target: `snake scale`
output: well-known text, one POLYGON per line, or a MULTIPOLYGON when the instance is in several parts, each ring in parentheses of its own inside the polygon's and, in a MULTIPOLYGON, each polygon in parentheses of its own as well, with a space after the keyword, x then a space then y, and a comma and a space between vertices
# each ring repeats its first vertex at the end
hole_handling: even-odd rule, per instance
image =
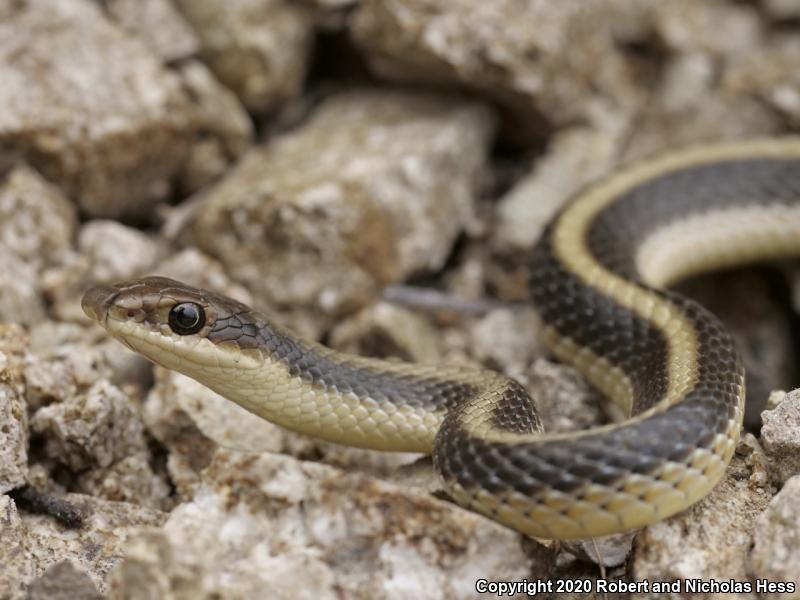
POLYGON ((161 366, 184 373, 259 416, 293 430, 343 444, 374 449, 431 453, 448 492, 457 502, 531 536, 547 538, 589 537, 637 528, 671 516, 706 496, 723 474, 737 443, 743 415, 744 371, 731 338, 717 318, 696 303, 664 288, 680 279, 709 270, 780 257, 800 255, 800 139, 785 138, 711 144, 684 149, 632 164, 577 194, 550 222, 530 256, 529 282, 532 302, 542 321, 544 340, 557 359, 575 365, 594 386, 622 406, 630 416, 622 422, 573 433, 544 434, 533 401, 520 384, 493 371, 395 362, 343 354, 302 339, 239 302, 159 276, 88 290, 83 299, 83 310, 123 344, 161 366))

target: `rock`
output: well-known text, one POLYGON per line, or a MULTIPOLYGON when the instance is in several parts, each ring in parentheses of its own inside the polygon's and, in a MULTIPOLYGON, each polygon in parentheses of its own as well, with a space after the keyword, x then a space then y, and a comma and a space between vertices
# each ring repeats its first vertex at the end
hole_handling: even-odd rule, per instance
POLYGON ((321 31, 338 33, 346 30, 348 23, 348 15, 352 10, 361 0, 309 0, 306 4, 312 9, 316 28, 321 31))
POLYGON ((484 164, 491 128, 489 115, 481 106, 446 97, 375 90, 361 90, 330 97, 302 127, 248 154, 229 176, 209 191, 208 202, 193 229, 199 246, 222 260, 232 277, 245 283, 257 296, 272 306, 296 309, 304 307, 318 315, 337 315, 368 303, 383 285, 419 271, 441 268, 473 205, 476 179, 484 164))
POLYGON ((764 449, 770 460, 771 477, 778 483, 784 483, 800 473, 800 390, 794 390, 785 396, 773 410, 767 410, 762 413, 763 425, 761 429, 761 439, 764 449))
MULTIPOLYGON (((752 7, 741 4, 722 2, 693 3, 689 0, 666 3, 653 2, 648 19, 652 39, 659 39, 658 44, 648 43, 653 54, 650 77, 652 92, 630 134, 624 155, 627 160, 634 160, 663 151, 703 141, 715 141, 782 133, 784 125, 761 97, 765 85, 752 80, 747 85, 739 74, 742 63, 751 62, 767 42, 762 24, 752 7)), ((771 53, 767 63, 777 58, 771 53)))
POLYGON ((566 540, 561 543, 566 551, 578 558, 608 567, 617 567, 624 564, 631 551, 635 537, 635 532, 615 534, 585 540, 566 540))
POLYGON ((0 323, 0 493, 4 493, 25 483, 28 465, 28 429, 24 379, 22 364, 28 341, 23 329, 19 325, 11 323, 0 323))
MULTIPOLYGON (((193 498, 195 488, 199 482, 199 474, 209 463, 217 444, 202 431, 195 420, 198 414, 204 416, 211 411, 206 406, 220 407, 220 411, 216 413, 217 421, 213 423, 225 431, 241 431, 241 424, 235 419, 242 414, 254 417, 234 404, 233 410, 229 408, 230 403, 193 380, 179 374, 156 369, 155 384, 148 395, 142 409, 142 419, 149 432, 169 451, 167 458, 167 470, 180 500, 193 498), (184 410, 183 405, 189 405, 190 411, 184 410), (193 411, 191 407, 197 407, 197 413, 193 411)), ((256 417, 259 422, 269 424, 256 417)))
POLYGON ((60 264, 65 254, 70 251, 77 221, 74 207, 55 187, 49 184, 31 168, 24 166, 15 166, 0 182, 0 319, 31 325, 43 320, 45 309, 41 296, 40 273, 46 268, 60 264))
POLYGON ((30 353, 37 355, 50 355, 61 346, 84 342, 88 340, 100 340, 105 338, 105 334, 98 328, 87 328, 78 323, 64 322, 45 319, 29 328, 30 342, 29 347, 30 353))
POLYGON ((30 329, 31 340, 25 367, 28 406, 32 411, 46 404, 63 401, 71 397, 80 389, 84 389, 101 379, 107 379, 117 386, 139 386, 148 387, 152 380, 151 364, 140 355, 130 351, 108 337, 103 329, 95 327, 87 328, 77 324, 43 319, 30 329))
POLYGON ((108 15, 125 31, 140 38, 150 50, 155 52, 165 63, 186 58, 197 53, 199 49, 199 40, 196 34, 175 8, 171 0, 100 0, 98 2, 108 15))
POLYGON ((606 413, 622 419, 621 410, 592 389, 578 371, 569 366, 555 363, 540 358, 535 360, 527 374, 527 390, 535 401, 546 432, 564 432, 584 429, 609 422, 606 413))
POLYGON ((514 311, 510 309, 495 309, 473 325, 470 332, 471 343, 470 347, 471 355, 487 367, 501 372, 523 383, 526 381, 526 373, 534 358, 545 354, 545 350, 540 341, 540 322, 533 311, 527 308, 514 311))
POLYGON ((34 267, 11 253, 6 249, 0 246, 0 321, 14 322, 27 325, 37 323, 45 317, 45 308, 40 294, 37 274, 34 267))
POLYGON ((129 502, 142 506, 161 509, 171 506, 171 502, 168 498, 171 494, 171 486, 163 473, 155 472, 152 464, 153 460, 149 452, 139 452, 123 458, 104 469, 92 469, 80 475, 77 489, 98 498, 121 502, 129 502))
POLYGON ((236 93, 248 109, 254 112, 264 112, 275 108, 298 94, 304 81, 313 40, 313 21, 311 12, 300 3, 281 0, 176 0, 176 6, 199 35, 201 47, 201 56, 221 82, 236 93))
MULTIPOLYGON (((87 516, 81 528, 67 531, 50 516, 19 514, 14 503, 8 496, 0 495, 0 565, 0 594, 12 600, 26 598, 27 585, 44 574, 53 565, 69 560, 78 571, 86 573, 101 593, 106 591, 106 583, 111 571, 126 552, 131 534, 142 527, 157 527, 163 523, 166 515, 158 511, 124 503, 111 502, 76 494, 68 494, 67 500, 82 507, 87 516)), ((64 574, 60 568, 55 572, 64 574)))
POLYGON ((61 344, 53 343, 51 347, 38 353, 32 350, 25 356, 25 366, 26 396, 30 409, 34 411, 45 405, 69 401, 81 390, 88 388, 100 379, 109 376, 111 372, 96 349, 71 343, 61 344))
POLYGON ((777 36, 736 59, 726 71, 723 82, 732 93, 747 95, 764 104, 782 117, 782 121, 794 125, 800 122, 800 78, 793 66, 793 59, 800 47, 797 40, 788 35, 784 38, 777 36))
POLYGON ((555 137, 551 143, 545 156, 538 161, 530 173, 514 185, 512 189, 501 198, 497 208, 497 225, 493 233, 493 246, 505 253, 530 251, 544 227, 555 213, 575 193, 590 182, 609 172, 614 165, 621 149, 621 134, 624 130, 620 125, 610 126, 606 129, 580 129, 566 130, 555 137))
POLYGON ((774 582, 794 582, 795 589, 793 594, 764 593, 759 596, 767 599, 794 598, 800 594, 800 532, 797 527, 800 517, 798 498, 800 491, 800 476, 794 476, 786 481, 782 489, 770 502, 764 511, 757 517, 754 532, 754 543, 750 557, 750 571, 753 577, 774 582))
POLYGON ((410 362, 419 362, 433 364, 441 361, 441 351, 437 334, 427 319, 412 311, 384 302, 378 302, 368 306, 349 319, 334 328, 330 336, 330 347, 343 352, 383 358, 393 358, 410 362))
POLYGON ((39 577, 28 586, 26 600, 103 600, 92 581, 84 571, 80 570, 69 560, 64 560, 50 567, 39 577))
POLYGON ((646 3, 650 9, 648 15, 649 24, 662 39, 666 48, 674 53, 687 52, 704 52, 715 57, 745 55, 760 42, 763 28, 759 21, 757 12, 751 7, 744 5, 732 5, 726 2, 712 1, 699 5, 689 0, 679 0, 669 5, 659 2, 646 3))
MULTIPOLYGON (((246 452, 280 452, 283 446, 283 437, 285 430, 249 412, 190 378, 174 372, 158 369, 155 385, 148 396, 143 411, 143 419, 148 428, 161 442, 174 451, 192 455, 198 459, 204 455, 210 460, 213 449, 220 446, 246 452)), ((198 471, 208 463, 197 460, 198 471)))
POLYGON ((413 0, 405 3, 392 0, 365 0, 356 8, 351 23, 351 35, 364 54, 369 65, 379 76, 395 80, 466 86, 500 102, 518 113, 521 130, 542 132, 544 121, 556 126, 591 120, 594 112, 605 105, 630 108, 643 100, 619 41, 644 37, 643 3, 602 0, 558 2, 504 0, 477 4, 468 0, 413 0))
POLYGON ((182 191, 190 193, 196 191, 220 177, 236 159, 240 157, 250 146, 254 137, 254 128, 249 116, 236 96, 217 81, 205 65, 196 61, 186 61, 179 69, 185 88, 193 99, 194 117, 199 139, 192 147, 179 175, 182 191))
POLYGON ((170 493, 166 483, 152 471, 150 464, 151 456, 144 435, 144 429, 128 397, 106 380, 100 380, 85 391, 81 391, 63 402, 47 405, 36 411, 31 420, 31 429, 44 438, 44 452, 51 459, 67 467, 76 475, 78 489, 102 497, 119 501, 133 501, 143 505, 156 506, 170 493))
POLYGON ((800 17, 800 5, 793 0, 762 0, 760 3, 766 10, 771 17, 778 19, 786 19, 788 20, 800 17))
POLYGON ((253 304, 253 296, 246 288, 232 280, 223 266, 216 260, 196 248, 187 248, 161 261, 158 270, 158 274, 181 281, 193 286, 212 290, 247 304, 253 304))
POLYGON ((400 597, 472 598, 476 579, 505 580, 544 576, 549 552, 540 548, 540 560, 532 563, 523 549, 519 535, 486 519, 412 489, 404 489, 361 475, 347 474, 333 468, 272 454, 250 455, 219 451, 203 475, 204 483, 194 500, 175 509, 162 532, 136 538, 114 578, 111 594, 121 598, 134 589, 152 597, 194 598, 201 597, 258 597, 266 588, 274 598, 400 597))
POLYGON ((35 560, 28 546, 27 531, 18 513, 14 503, 7 495, 0 495, 0 564, 4 565, 0 572, 0 593, 4 598, 15 599, 24 597, 26 583, 36 577, 36 567, 35 560))
POLYGON ((56 319, 82 322, 88 322, 81 308, 81 297, 89 287, 96 284, 123 281, 149 273, 165 251, 160 241, 136 229, 111 220, 93 220, 83 225, 78 235, 77 251, 68 252, 62 259, 63 264, 44 273, 41 279, 41 285, 52 306, 51 312, 56 319))
POLYGON ((57 188, 47 182, 34 170, 26 166, 16 166, 0 182, 0 247, 22 261, 36 273, 44 268, 58 264, 64 253, 70 250, 77 226, 77 216, 74 207, 57 188))
MULTIPOLYGON (((680 579, 693 579, 726 581, 749 581, 747 565, 749 549, 755 534, 755 519, 769 504, 771 497, 769 488, 763 486, 766 479, 763 467, 766 461, 756 441, 748 435, 744 441, 750 445, 750 454, 745 457, 735 454, 726 474, 710 494, 687 510, 669 519, 643 529, 637 537, 630 580, 670 581, 680 579)), ((738 597, 755 598, 753 594, 738 597)))
POLYGON ((146 273, 150 270, 162 254, 159 243, 151 237, 138 230, 110 220, 94 220, 87 223, 81 228, 78 238, 78 249, 89 265, 88 280, 92 282, 111 282, 128 280, 146 273))
POLYGON ((776 390, 771 392, 767 400, 766 409, 770 411, 776 409, 779 404, 785 399, 788 394, 784 391, 780 390, 776 390))
POLYGON ((655 99, 643 112, 641 119, 632 130, 623 156, 625 162, 633 161, 673 149, 684 147, 701 142, 709 142, 775 135, 782 133, 782 125, 775 112, 756 96, 755 90, 720 90, 716 88, 719 77, 715 60, 707 55, 689 55, 674 59, 666 68, 662 86, 653 95, 655 99), (675 99, 673 104, 667 104, 671 99, 675 99), (737 115, 734 121, 730 115, 737 115))
POLYGON ((179 78, 163 68, 159 60, 139 42, 126 36, 103 17, 98 8, 89 1, 59 0, 52 2, 37 0, 21 4, 0 22, 0 94, 0 144, 8 155, 26 160, 75 199, 88 215, 149 218, 153 204, 167 196, 170 180, 182 163, 193 134, 187 98, 181 89, 179 78))
POLYGON ((411 0, 364 0, 356 9, 351 20, 351 34, 375 74, 393 80, 464 86, 494 99, 514 115, 515 123, 508 135, 529 138, 551 128, 560 131, 577 123, 597 129, 610 118, 630 128, 625 156, 633 158, 695 140, 779 132, 780 122, 756 97, 757 87, 734 89, 727 81, 727 66, 753 53, 763 41, 758 14, 750 7, 737 3, 682 0, 667 3, 644 0, 602 0, 557 2, 501 0, 477 6, 468 0, 411 0))
POLYGON ((46 453, 74 471, 79 472, 92 467, 107 467, 120 460, 145 448, 142 426, 128 399, 121 391, 105 381, 99 381, 84 393, 80 393, 61 402, 44 406, 35 413, 31 421, 31 429, 39 434, 46 435, 46 453))

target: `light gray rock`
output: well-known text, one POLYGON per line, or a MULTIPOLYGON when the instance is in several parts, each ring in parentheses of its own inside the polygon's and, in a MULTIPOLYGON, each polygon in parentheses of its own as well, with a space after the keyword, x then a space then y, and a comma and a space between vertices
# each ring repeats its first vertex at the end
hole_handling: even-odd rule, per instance
POLYGON ((76 250, 67 251, 62 257, 60 265, 45 272, 40 280, 41 289, 51 303, 50 313, 57 319, 84 323, 88 321, 81 308, 81 298, 88 288, 99 283, 113 283, 148 274, 164 252, 164 247, 159 240, 137 229, 112 220, 98 219, 87 222, 79 231, 76 250))
MULTIPOLYGON (((30 328, 31 341, 25 365, 27 400, 32 411, 47 403, 63 401, 71 397, 80 389, 85 389, 101 379, 107 379, 117 386, 148 386, 152 379, 151 363, 139 355, 129 351, 108 337, 104 330, 95 326, 86 327, 79 324, 43 319, 30 328)), ((141 396, 141 393, 131 393, 132 396, 141 396)))
POLYGON ((790 582, 794 584, 794 594, 764 593, 760 597, 771 599, 800 597, 800 531, 797 526, 800 521, 800 504, 797 499, 800 492, 800 476, 794 476, 786 481, 780 492, 774 497, 761 515, 755 521, 754 544, 750 557, 750 571, 755 578, 767 580, 774 583, 781 582, 790 582))
POLYGON ((253 296, 246 288, 232 280, 221 263, 194 247, 186 248, 163 260, 159 265, 157 270, 158 274, 178 280, 193 286, 211 290, 230 297, 246 304, 253 304, 253 296))
POLYGON ((0 493, 4 493, 25 483, 28 466, 28 427, 23 368, 23 361, 28 339, 23 329, 18 325, 11 323, 0 323, 0 493))
MULTIPOLYGON (((736 454, 723 478, 710 494, 687 510, 669 519, 643 529, 637 537, 631 572, 631 580, 669 581, 677 579, 726 580, 748 581, 748 556, 756 528, 755 519, 768 505, 772 497, 764 471, 765 460, 756 440, 748 435, 743 442, 748 447, 747 456, 736 454)), ((756 594, 741 594, 739 598, 756 598, 756 594)), ((682 594, 674 594, 669 597, 681 598, 682 594)))
POLYGON ((770 16, 779 19, 792 19, 800 17, 800 4, 794 0, 761 0, 760 4, 764 6, 770 16))
POLYGON ((27 546, 29 542, 26 529, 11 498, 5 495, 0 494, 0 563, 3 567, 0 571, 0 595, 11 600, 24 598, 26 584, 37 576, 35 559, 27 546))
POLYGON ((111 372, 102 359, 101 353, 96 349, 70 342, 60 343, 52 339, 48 348, 37 352, 32 349, 25 357, 24 371, 26 386, 26 396, 30 409, 34 411, 43 406, 71 400, 81 390, 89 387, 102 378, 110 376, 111 372))
POLYGON ((457 84, 471 88, 498 100, 520 114, 520 127, 528 131, 541 131, 543 120, 558 125, 590 120, 594 111, 604 106, 614 105, 630 109, 643 99, 617 38, 636 38, 636 34, 644 36, 644 3, 608 0, 570 0, 562 2, 501 0, 477 3, 470 0, 365 0, 356 8, 351 25, 352 37, 362 50, 371 68, 382 77, 404 81, 457 84))
POLYGON ((91 220, 80 229, 78 237, 78 250, 81 256, 88 264, 88 280, 92 282, 113 282, 127 280, 146 273, 150 270, 163 253, 158 241, 137 229, 126 226, 111 220, 91 220))
POLYGON ((249 116, 237 96, 219 82, 204 64, 197 61, 187 61, 178 68, 185 87, 191 96, 193 103, 194 119, 198 134, 198 140, 192 146, 179 176, 181 191, 190 193, 196 191, 220 177, 230 165, 250 147, 254 137, 254 128, 249 116))
POLYGON ((483 364, 523 383, 527 381, 527 372, 534 358, 540 357, 546 352, 540 341, 540 333, 541 323, 532 310, 528 309, 513 310, 507 309, 495 309, 474 324, 470 329, 471 343, 469 347, 472 356, 483 364))
POLYGON ((178 77, 163 68, 159 59, 137 40, 131 39, 110 23, 95 5, 87 0, 33 0, 21 4, 0 22, 0 106, 0 144, 11 157, 24 158, 76 200, 85 212, 94 216, 129 216, 148 217, 154 203, 167 197, 171 179, 183 161, 194 131, 188 101, 178 77))
POLYGON ((313 40, 313 20, 311 12, 301 3, 281 0, 176 0, 175 4, 200 37, 201 56, 222 83, 234 91, 248 109, 255 112, 263 112, 274 108, 298 94, 304 81, 313 40))
POLYGON ((99 380, 87 390, 81 391, 64 401, 47 405, 36 411, 31 420, 31 429, 44 437, 44 453, 52 460, 65 466, 75 474, 78 489, 94 495, 117 501, 130 501, 149 506, 159 506, 169 493, 168 487, 161 477, 154 473, 150 464, 151 456, 144 434, 144 428, 129 398, 106 380, 99 380))
POLYGON ((800 473, 800 390, 794 390, 785 396, 773 410, 767 410, 762 413, 763 425, 761 429, 761 441, 770 461, 770 474, 776 482, 783 483, 800 473))
POLYGON ((33 324, 44 318, 45 312, 44 304, 39 290, 38 275, 35 268, 4 248, 0 246, 0 321, 14 322, 22 324, 33 324))
POLYGON ((186 58, 198 52, 200 45, 197 35, 176 9, 171 0, 96 0, 110 17, 125 31, 140 38, 150 50, 156 53, 163 61, 168 62, 186 58))
POLYGON ((68 559, 78 571, 85 572, 101 593, 106 591, 108 578, 112 569, 127 551, 130 536, 142 527, 158 527, 164 522, 166 515, 158 511, 124 503, 112 502, 77 494, 68 494, 65 499, 81 508, 86 516, 82 528, 67 531, 50 516, 21 514, 8 496, 0 495, 0 565, 0 595, 11 600, 21 600, 26 597, 26 588, 51 567, 68 559))
POLYGON ((161 533, 141 536, 131 543, 126 559, 115 574, 111 597, 123 597, 135 589, 154 597, 193 598, 215 595, 221 597, 257 597, 267 588, 273 598, 315 598, 358 597, 383 598, 475 598, 475 579, 508 580, 530 577, 542 577, 544 561, 531 562, 522 547, 519 535, 486 519, 412 489, 401 488, 361 475, 348 474, 330 467, 272 454, 250 455, 219 451, 203 475, 204 481, 194 500, 175 509, 161 533))
POLYGON ((517 252, 530 250, 539 237, 543 228, 560 207, 575 193, 590 182, 609 172, 618 159, 622 143, 621 134, 627 131, 623 123, 610 123, 604 129, 589 129, 585 128, 565 130, 553 139, 546 154, 536 162, 531 172, 515 184, 513 188, 501 198, 497 206, 497 224, 493 232, 493 246, 502 252, 517 252))
POLYGON ((348 24, 348 13, 362 0, 308 0, 305 4, 309 6, 313 11, 315 25, 318 30, 329 32, 340 32, 346 29, 348 24))
POLYGON ((65 252, 71 249, 77 225, 77 215, 74 207, 56 187, 44 180, 40 174, 27 166, 21 165, 13 168, 0 182, 0 247, 20 259, 35 272, 58 263, 65 252))
POLYGON ((562 432, 586 429, 590 427, 608 422, 608 414, 622 418, 621 412, 611 403, 590 387, 584 378, 573 367, 554 363, 542 358, 535 360, 526 375, 527 383, 526 387, 532 398, 534 398, 546 432, 562 432))
MULTIPOLYGON (((792 36, 776 36, 755 48, 750 52, 740 57, 727 69, 724 83, 726 87, 734 92, 747 94, 760 101, 780 115, 783 120, 795 125, 800 122, 800 78, 793 66, 793 59, 800 50, 800 42, 792 36)), ((800 5, 796 4, 796 9, 800 16, 800 5)))
POLYGON ((34 169, 21 165, 15 167, 0 179, 0 319, 31 325, 43 319, 45 311, 40 276, 44 269, 60 264, 71 249, 77 221, 74 207, 56 188, 48 183, 34 169))
POLYGON ((617 567, 624 564, 631 552, 636 532, 627 532, 629 533, 614 534, 586 540, 566 540, 562 542, 563 548, 571 554, 583 560, 592 562, 605 567, 617 567))
POLYGON ((76 472, 95 467, 107 467, 133 453, 142 451, 145 446, 142 424, 137 418, 129 399, 117 388, 105 381, 99 381, 84 393, 79 393, 61 402, 47 405, 37 410, 31 421, 32 430, 47 437, 46 453, 76 472))
POLYGON ((248 154, 230 174, 209 192, 209 199, 193 229, 199 246, 222 260, 230 274, 274 307, 308 308, 321 315, 335 315, 365 304, 377 294, 381 286, 415 272, 441 267, 472 208, 477 177, 483 167, 491 131, 491 118, 482 106, 446 97, 376 90, 361 90, 330 97, 302 127, 248 154))
MULTIPOLYGON (((749 5, 717 1, 697 3, 688 0, 680 0, 674 3, 652 2, 647 19, 651 41, 655 35, 660 45, 649 49, 655 54, 643 80, 653 88, 630 134, 624 154, 626 161, 699 142, 779 134, 784 126, 776 113, 761 96, 767 86, 758 81, 757 71, 743 65, 751 64, 769 39, 756 11, 749 5), (742 76, 741 71, 750 71, 750 75, 742 76)), ((768 53, 765 64, 777 59, 774 53, 768 53)), ((642 38, 647 48, 648 38, 642 38)))
POLYGON ((378 302, 368 306, 334 328, 330 336, 330 346, 339 351, 383 358, 393 358, 407 361, 433 364, 441 361, 441 351, 436 331, 425 317, 412 311, 384 302, 378 302))
POLYGON ((28 587, 26 600, 103 600, 94 584, 87 574, 78 568, 69 560, 65 560, 50 567, 28 587))

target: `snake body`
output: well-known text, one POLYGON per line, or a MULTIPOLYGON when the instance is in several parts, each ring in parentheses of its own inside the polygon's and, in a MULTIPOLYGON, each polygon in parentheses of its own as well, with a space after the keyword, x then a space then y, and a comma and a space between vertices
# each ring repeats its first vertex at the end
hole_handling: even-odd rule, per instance
POLYGON ((459 503, 529 535, 547 538, 587 537, 632 529, 669 517, 707 495, 722 475, 737 443, 743 415, 744 372, 731 337, 713 315, 694 302, 662 288, 684 277, 712 269, 800 253, 800 139, 777 139, 698 146, 634 164, 579 193, 553 218, 530 256, 531 300, 542 320, 544 340, 556 357, 577 367, 591 383, 626 409, 630 417, 623 422, 568 434, 543 434, 533 401, 520 384, 493 371, 399 363, 343 354, 298 337, 237 301, 158 276, 89 290, 83 300, 84 310, 118 340, 158 364, 186 374, 261 417, 294 430, 343 444, 376 449, 431 452, 449 494, 459 503))

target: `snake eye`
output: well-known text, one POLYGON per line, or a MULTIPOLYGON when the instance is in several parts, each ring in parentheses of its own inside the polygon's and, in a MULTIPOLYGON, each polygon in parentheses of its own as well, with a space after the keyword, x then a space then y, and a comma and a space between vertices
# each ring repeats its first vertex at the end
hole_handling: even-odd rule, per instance
POLYGON ((200 305, 193 303, 184 303, 174 306, 170 311, 168 321, 170 328, 176 333, 180 335, 189 335, 198 332, 205 324, 205 313, 200 305))

